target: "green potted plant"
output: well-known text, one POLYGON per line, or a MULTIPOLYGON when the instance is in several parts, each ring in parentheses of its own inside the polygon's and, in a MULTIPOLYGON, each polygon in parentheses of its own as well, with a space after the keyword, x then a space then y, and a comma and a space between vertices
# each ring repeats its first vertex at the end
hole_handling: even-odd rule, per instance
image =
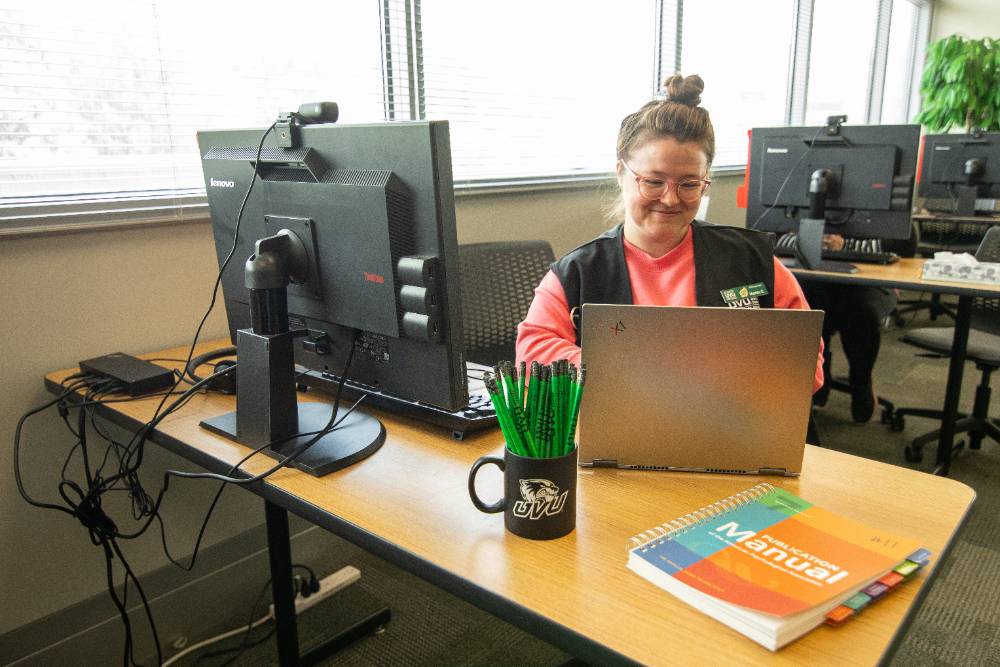
POLYGON ((956 34, 932 42, 928 47, 921 84, 922 110, 914 120, 933 132, 946 132, 953 127, 964 127, 966 133, 977 127, 990 132, 1000 130, 1000 38, 969 39, 956 34))

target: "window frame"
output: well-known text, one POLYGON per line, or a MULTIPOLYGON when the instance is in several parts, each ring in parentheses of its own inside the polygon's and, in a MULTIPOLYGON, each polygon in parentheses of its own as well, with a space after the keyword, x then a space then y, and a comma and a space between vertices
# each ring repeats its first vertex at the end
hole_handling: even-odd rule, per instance
MULTIPOLYGON (((112 229, 146 225, 202 222, 210 217, 204 188, 186 190, 120 193, 101 196, 11 198, 0 202, 0 238, 71 231, 112 229)), ((386 120, 424 118, 423 51, 420 18, 420 0, 382 0, 380 4, 383 61, 382 65, 386 120), (393 44, 405 44, 405 49, 393 51, 393 44)), ((802 125, 808 97, 809 56, 812 31, 813 0, 796 0, 784 119, 787 125, 802 125)), ((468 179, 454 181, 456 196, 549 190, 573 189, 612 182, 614 174, 610 171, 545 177, 468 179)), ((655 63, 651 63, 651 95, 656 93, 667 72, 682 71, 683 0, 657 0, 654 30, 656 37, 655 63)), ((879 123, 884 94, 886 62, 886 45, 893 0, 871 0, 878 3, 877 39, 870 70, 865 123, 879 123)), ((934 0, 894 0, 913 3, 917 8, 908 78, 909 88, 907 118, 919 112, 919 82, 934 0)), ((736 175, 745 172, 745 163, 713 166, 712 175, 736 175)))

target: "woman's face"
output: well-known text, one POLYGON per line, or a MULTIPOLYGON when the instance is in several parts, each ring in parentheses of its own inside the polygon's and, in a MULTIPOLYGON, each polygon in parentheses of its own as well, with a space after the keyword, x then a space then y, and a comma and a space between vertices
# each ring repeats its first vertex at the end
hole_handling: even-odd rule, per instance
POLYGON ((674 245, 681 239, 697 213, 701 197, 691 201, 685 201, 678 196, 676 183, 685 179, 706 179, 709 167, 707 157, 700 145, 693 142, 679 142, 672 138, 660 138, 647 141, 634 149, 625 159, 626 169, 620 160, 617 167, 618 181, 623 195, 626 227, 629 235, 644 241, 649 245, 656 246, 675 240, 674 245), (636 177, 670 181, 670 185, 658 200, 644 198, 639 192, 636 177))

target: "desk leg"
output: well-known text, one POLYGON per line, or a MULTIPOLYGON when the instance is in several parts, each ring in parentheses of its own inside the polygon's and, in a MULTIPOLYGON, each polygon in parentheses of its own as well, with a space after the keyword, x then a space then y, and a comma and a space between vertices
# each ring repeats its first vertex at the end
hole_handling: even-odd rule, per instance
POLYGON ((326 639, 303 655, 299 654, 299 649, 292 580, 292 565, 287 511, 265 499, 265 510, 274 607, 275 611, 276 635, 279 663, 283 667, 315 665, 356 640, 372 634, 387 624, 390 619, 389 607, 382 606, 359 619, 353 618, 350 625, 338 634, 326 639))
POLYGON ((273 598, 275 610, 276 634, 279 662, 282 667, 289 667, 298 664, 299 652, 296 620, 294 606, 294 592, 292 582, 292 568, 289 531, 287 511, 265 500, 265 509, 273 598))
POLYGON ((950 358, 942 422, 937 451, 935 474, 948 476, 953 450, 955 424, 957 417, 970 326, 972 297, 963 295, 959 299, 958 308, 955 319, 954 336, 950 358))

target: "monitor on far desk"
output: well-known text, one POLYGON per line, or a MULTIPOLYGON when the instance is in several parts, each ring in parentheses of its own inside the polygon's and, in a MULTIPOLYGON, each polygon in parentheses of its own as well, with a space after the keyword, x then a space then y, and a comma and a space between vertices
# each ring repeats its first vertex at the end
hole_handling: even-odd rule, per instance
POLYGON ((972 216, 978 214, 996 214, 997 201, 1000 197, 1000 133, 987 133, 975 131, 971 134, 930 134, 922 137, 918 195, 925 198, 925 206, 928 210, 961 216, 972 216))
POLYGON ((911 208, 919 135, 919 125, 843 126, 846 116, 834 116, 822 127, 755 128, 751 130, 748 184, 747 227, 766 231, 797 233, 796 254, 798 265, 806 268, 842 272, 855 270, 850 264, 822 260, 822 237, 824 233, 835 233, 846 237, 876 239, 908 239, 911 233, 911 208))

